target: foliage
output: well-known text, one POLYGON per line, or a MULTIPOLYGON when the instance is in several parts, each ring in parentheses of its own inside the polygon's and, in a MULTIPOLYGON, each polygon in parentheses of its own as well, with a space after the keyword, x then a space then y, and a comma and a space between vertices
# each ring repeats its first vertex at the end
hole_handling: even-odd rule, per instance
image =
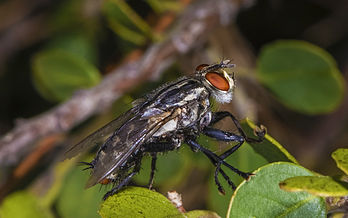
POLYGON ((98 70, 92 65, 80 57, 69 52, 59 49, 51 49, 51 50, 42 52, 35 57, 33 65, 33 80, 38 91, 46 98, 50 100, 60 101, 68 99, 78 89, 91 87, 99 83, 100 77, 98 70))
MULTIPOLYGON (((88 172, 78 167, 73 168, 73 164, 60 163, 54 170, 54 181, 50 191, 54 192, 49 196, 38 196, 27 190, 17 191, 7 196, 0 205, 0 217, 95 217, 167 217, 215 217, 219 216, 239 217, 326 217, 328 212, 326 200, 331 197, 348 196, 348 187, 346 178, 321 175, 304 168, 286 148, 273 138, 270 131, 261 143, 246 143, 226 160, 231 165, 243 171, 254 172, 248 182, 227 170, 229 178, 238 186, 234 193, 220 174, 219 178, 226 192, 225 196, 219 195, 214 180, 214 168, 203 154, 193 152, 185 144, 177 151, 169 152, 158 157, 157 168, 154 183, 155 191, 130 185, 105 201, 101 200, 104 193, 111 188, 98 186, 85 190, 84 185, 88 178, 88 172), (203 198, 193 200, 210 210, 191 210, 183 214, 162 194, 172 189, 200 194, 203 198), (185 181, 188 177, 190 181, 187 189, 185 181), (64 170, 58 169, 64 165, 64 170)), ((119 59, 135 49, 145 47, 150 43, 161 41, 165 34, 154 27, 123 0, 107 0, 102 2, 100 17, 82 15, 83 1, 79 0, 64 4, 51 14, 50 20, 52 35, 40 47, 30 61, 32 71, 31 80, 38 94, 50 102, 61 102, 70 98, 76 91, 96 86, 101 81, 100 63, 104 61, 98 52, 98 41, 111 32, 113 40, 117 41, 106 56, 114 56, 119 59), (108 31, 97 31, 104 22, 108 26, 108 31)), ((344 98, 346 84, 334 58, 322 48, 308 42, 296 40, 280 40, 264 45, 257 59, 257 66, 249 76, 263 86, 274 99, 291 111, 311 116, 330 114, 338 108, 344 98)), ((155 12, 155 20, 161 15, 181 12, 184 1, 172 1, 148 0, 149 8, 155 12)), ((126 104, 124 99, 133 99, 157 84, 151 83, 117 101, 110 113, 94 119, 96 123, 114 116, 129 108, 131 103, 126 104)), ((339 149, 331 154, 339 169, 348 177, 348 149, 339 149)), ((150 158, 145 157, 140 173, 133 178, 133 184, 145 186, 148 182, 150 169, 150 158)), ((214 140, 201 136, 199 143, 217 153, 222 153, 221 146, 214 140)), ((240 123, 249 137, 255 137, 253 131, 259 127, 247 118, 240 123)), ((169 72, 165 76, 171 78, 177 76, 178 68, 175 73, 169 72)), ((182 192, 184 208, 185 200, 188 193, 182 192)))
POLYGON ((144 188, 135 187, 131 187, 120 192, 116 195, 109 197, 101 206, 99 213, 102 217, 127 217, 125 216, 134 217, 184 217, 168 199, 162 195, 144 188))
POLYGON ((306 169, 294 164, 282 162, 275 162, 262 167, 252 173, 256 175, 248 181, 244 181, 236 190, 231 199, 228 217, 254 217, 258 216, 261 217, 326 217, 326 211, 324 199, 305 193, 289 193, 281 190, 278 185, 279 182, 285 179, 293 176, 308 175, 313 175, 313 173, 306 169))
MULTIPOLYGON (((266 135, 264 140, 260 143, 252 143, 250 144, 255 152, 259 154, 263 157, 269 162, 286 161, 296 163, 298 163, 296 159, 281 145, 274 139, 270 136, 266 135)), ((245 121, 241 123, 244 131, 248 134, 246 135, 252 136, 252 134, 255 128, 259 128, 249 120, 247 118, 245 121)))
POLYGON ((23 192, 17 192, 10 195, 5 199, 2 203, 0 207, 0 217, 23 218, 29 218, 33 217, 42 218, 49 218, 54 217, 48 208, 43 207, 40 203, 40 202, 35 195, 26 191, 21 191, 23 192))
POLYGON ((71 170, 65 179, 64 186, 61 191, 57 199, 57 210, 62 217, 84 217, 89 218, 98 217, 97 212, 101 199, 103 195, 99 187, 94 187, 85 191, 84 184, 80 181, 87 181, 88 177, 88 172, 81 173, 81 169, 76 168, 71 170))
POLYGON ((336 150, 332 155, 332 158, 336 161, 337 167, 341 169, 344 173, 348 175, 348 149, 342 149, 344 148, 336 150))
POLYGON ((342 100, 344 91, 345 83, 338 69, 335 61, 329 53, 316 46, 306 42, 291 40, 282 40, 267 45, 261 52, 258 62, 258 77, 261 82, 273 92, 279 101, 288 107, 299 112, 310 114, 328 113, 337 108, 342 100))

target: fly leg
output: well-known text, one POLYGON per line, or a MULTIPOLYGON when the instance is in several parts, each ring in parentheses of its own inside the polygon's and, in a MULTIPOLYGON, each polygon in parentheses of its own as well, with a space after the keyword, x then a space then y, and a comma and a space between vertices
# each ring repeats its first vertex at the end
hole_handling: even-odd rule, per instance
POLYGON ((114 187, 104 195, 103 200, 106 200, 108 197, 113 195, 118 192, 121 188, 129 183, 130 179, 140 171, 141 166, 141 162, 142 156, 138 157, 137 157, 135 161, 135 165, 132 172, 131 173, 127 175, 127 177, 122 180, 116 187, 114 187))
POLYGON ((176 144, 174 142, 170 141, 171 142, 162 142, 154 143, 156 142, 145 144, 144 147, 144 152, 150 152, 151 154, 152 159, 151 164, 151 168, 150 177, 148 185, 149 189, 152 189, 154 179, 154 175, 156 170, 157 152, 163 152, 173 150, 176 148, 176 144))
POLYGON ((221 164, 227 167, 236 173, 244 178, 249 178, 250 174, 242 172, 232 166, 224 161, 223 159, 211 151, 198 144, 195 140, 189 139, 185 141, 190 145, 193 150, 198 150, 204 153, 216 167, 215 176, 215 182, 218 187, 219 192, 223 194, 225 193, 223 188, 218 179, 218 173, 220 173, 232 188, 233 189, 237 188, 236 187, 227 175, 221 168, 221 164))
MULTIPOLYGON (((232 133, 209 127, 207 127, 203 130, 203 134, 204 134, 210 137, 217 139, 221 141, 228 141, 226 142, 234 141, 239 142, 234 146, 219 156, 222 160, 224 160, 238 149, 239 149, 242 144, 244 143, 245 139, 244 137, 232 133)), ((249 179, 250 175, 253 175, 250 173, 246 173, 241 171, 237 169, 233 170, 245 179, 249 179)), ((217 174, 219 170, 221 167, 221 162, 218 162, 216 168, 215 174, 217 174)))
POLYGON ((217 129, 209 127, 207 127, 203 129, 203 134, 221 141, 231 142, 232 141, 238 142, 239 143, 222 154, 221 153, 220 158, 224 160, 226 158, 236 151, 240 146, 244 143, 245 139, 243 136, 237 135, 232 133, 217 129))
POLYGON ((241 127, 240 123, 239 122, 234 116, 234 115, 227 111, 219 111, 221 112, 216 112, 212 114, 212 119, 209 126, 211 126, 226 117, 230 117, 232 120, 237 129, 240 134, 244 139, 246 142, 250 142, 255 143, 262 142, 266 133, 266 130, 262 125, 259 130, 255 131, 255 132, 258 137, 257 139, 247 137, 247 136, 241 127))
POLYGON ((154 180, 154 176, 156 169, 157 154, 154 152, 155 153, 151 153, 152 158, 151 165, 151 170, 150 177, 148 185, 148 187, 151 191, 153 184, 154 180))

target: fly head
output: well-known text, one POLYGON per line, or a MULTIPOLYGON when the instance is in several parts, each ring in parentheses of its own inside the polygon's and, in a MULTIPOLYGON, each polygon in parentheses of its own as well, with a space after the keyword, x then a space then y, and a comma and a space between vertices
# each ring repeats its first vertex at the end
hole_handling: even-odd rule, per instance
POLYGON ((202 81, 204 85, 209 91, 214 98, 220 103, 228 103, 232 100, 235 83, 234 75, 226 72, 225 68, 231 68, 236 65, 230 63, 230 60, 225 60, 220 63, 211 65, 203 64, 199 65, 196 69, 196 76, 202 81))

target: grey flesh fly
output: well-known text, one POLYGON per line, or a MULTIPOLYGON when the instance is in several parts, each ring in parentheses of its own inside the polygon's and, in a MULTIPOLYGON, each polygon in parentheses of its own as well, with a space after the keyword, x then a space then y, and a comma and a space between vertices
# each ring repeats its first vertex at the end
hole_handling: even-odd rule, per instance
POLYGON ((229 112, 225 111, 213 112, 211 108, 210 96, 220 103, 229 103, 232 99, 235 86, 235 79, 233 74, 228 74, 225 69, 234 67, 230 60, 224 60, 219 63, 210 65, 206 64, 199 65, 191 76, 182 77, 173 82, 166 83, 143 97, 134 101, 132 108, 117 118, 68 149, 65 154, 65 158, 70 158, 93 146, 104 140, 95 157, 90 163, 85 163, 92 172, 86 186, 88 188, 99 183, 104 184, 113 183, 114 187, 104 195, 104 199, 116 193, 130 182, 131 178, 140 171, 142 158, 147 154, 152 157, 149 187, 151 189, 153 182, 156 166, 157 154, 178 149, 184 142, 195 152, 201 151, 215 166, 215 182, 220 192, 224 194, 224 190, 218 178, 220 173, 233 190, 236 187, 221 167, 223 165, 245 179, 249 178, 253 174, 242 172, 229 164, 224 160, 238 149, 245 142, 262 142, 266 130, 262 128, 256 133, 258 139, 248 138, 242 129, 237 119, 229 112), (218 155, 197 143, 197 139, 200 134, 222 141, 231 142, 238 143, 220 155, 218 155), (226 117, 230 118, 238 130, 238 134, 214 128, 214 124, 226 117))

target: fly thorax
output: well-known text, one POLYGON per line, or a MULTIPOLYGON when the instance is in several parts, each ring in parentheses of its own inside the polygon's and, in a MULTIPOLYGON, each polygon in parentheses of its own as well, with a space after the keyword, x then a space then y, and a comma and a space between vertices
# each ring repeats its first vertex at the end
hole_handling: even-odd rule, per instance
POLYGON ((198 112, 199 114, 198 104, 193 104, 195 105, 187 105, 186 107, 182 108, 181 115, 180 123, 180 127, 183 128, 187 127, 191 125, 197 121, 199 117, 198 112))
POLYGON ((159 137, 163 135, 165 135, 170 132, 172 132, 176 130, 178 125, 178 120, 179 119, 176 118, 172 119, 168 121, 157 131, 156 132, 153 136, 155 137, 159 137))
POLYGON ((207 111, 201 119, 200 122, 200 129, 202 129, 210 124, 212 118, 212 114, 211 111, 208 111, 208 113, 207 111))

